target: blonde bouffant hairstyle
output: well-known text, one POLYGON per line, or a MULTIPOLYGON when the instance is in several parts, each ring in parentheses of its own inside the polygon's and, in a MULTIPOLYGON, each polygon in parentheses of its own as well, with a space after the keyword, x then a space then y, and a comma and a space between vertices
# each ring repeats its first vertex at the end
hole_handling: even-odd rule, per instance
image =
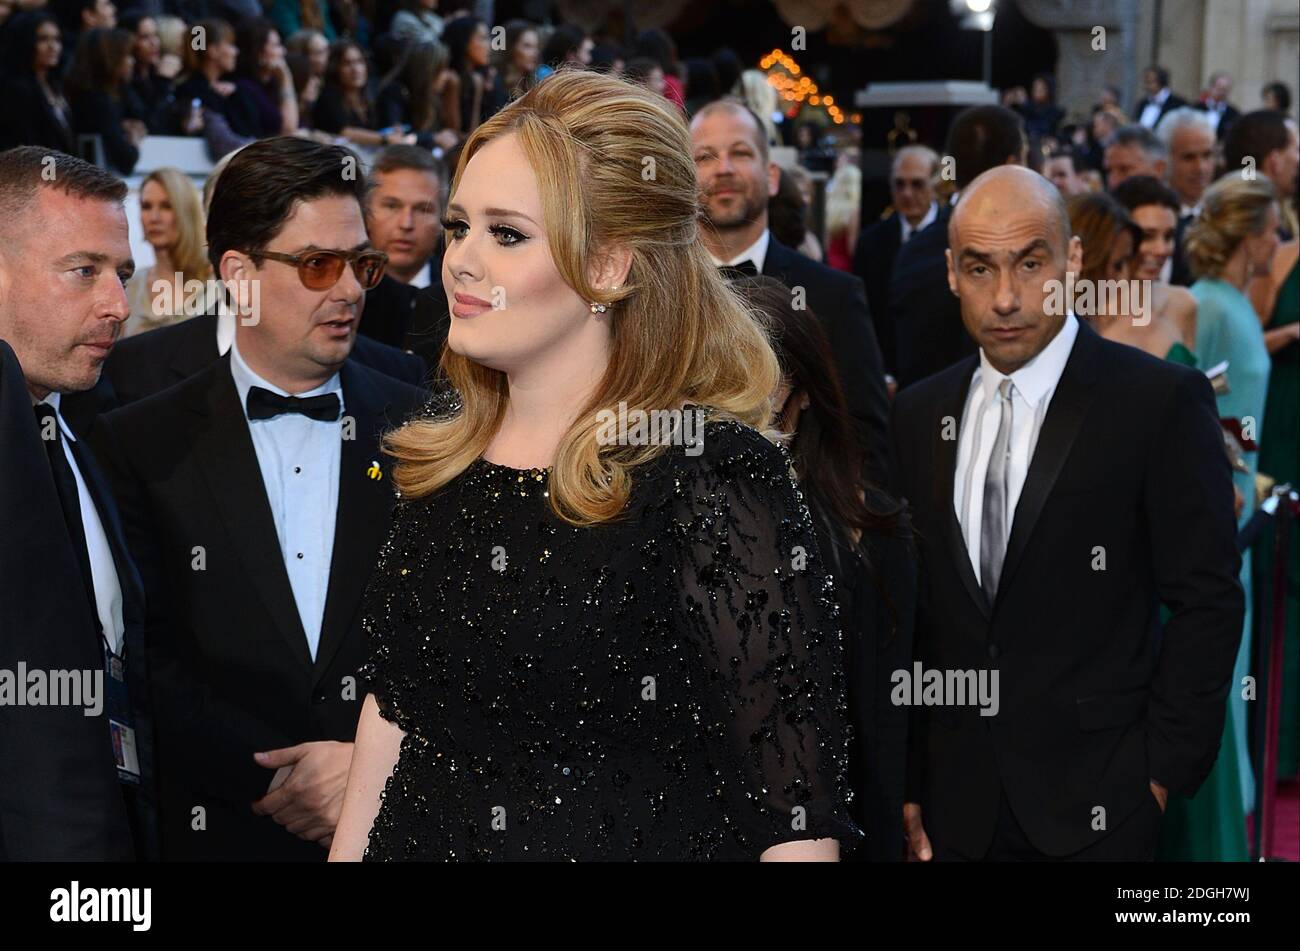
MULTIPOLYGON (((609 306, 610 346, 607 370, 559 443, 549 475, 549 500, 555 515, 573 525, 592 525, 618 517, 631 492, 633 469, 660 454, 665 446, 600 445, 601 409, 676 410, 686 403, 698 406, 708 418, 727 417, 763 430, 771 418, 770 398, 780 379, 779 367, 758 314, 732 292, 711 261, 701 239, 702 213, 690 134, 682 115, 664 98, 621 79, 568 67, 550 76, 480 125, 465 143, 450 188, 454 195, 467 164, 488 141, 514 133, 537 178, 552 257, 561 276, 583 299, 609 306), (632 263, 624 286, 611 290, 591 286, 588 267, 602 249, 614 246, 629 249, 632 263)), ((417 417, 387 437, 384 449, 397 460, 394 482, 404 497, 419 498, 440 489, 483 454, 504 417, 508 401, 507 376, 444 347, 440 367, 461 399, 448 415, 417 417)))
POLYGON ((1218 180, 1203 194, 1200 214, 1187 229, 1185 252, 1189 267, 1196 276, 1220 277, 1229 260, 1246 237, 1260 234, 1267 225, 1269 210, 1277 200, 1276 191, 1267 177, 1261 175, 1252 180, 1245 179, 1239 172, 1231 172, 1218 180))

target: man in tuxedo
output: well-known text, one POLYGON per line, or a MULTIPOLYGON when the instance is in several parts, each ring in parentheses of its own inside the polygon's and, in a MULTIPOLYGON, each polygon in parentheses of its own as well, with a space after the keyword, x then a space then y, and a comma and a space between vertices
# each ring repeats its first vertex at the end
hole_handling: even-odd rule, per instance
POLYGON ((1029 170, 998 167, 965 189, 950 221, 949 283, 980 353, 898 394, 892 428, 897 490, 913 504, 923 566, 913 666, 933 675, 965 674, 993 685, 990 705, 943 690, 913 707, 904 823, 914 858, 1151 860, 1167 794, 1193 795, 1216 760, 1243 616, 1231 479, 1210 384, 1202 374, 1102 338, 1067 310, 1060 285, 1081 267, 1082 249, 1057 190, 1029 170))
MULTIPOLYGON (((944 368, 974 352, 974 345, 963 327, 958 303, 945 289, 948 208, 944 208, 938 218, 914 237, 900 250, 891 281, 888 321, 892 324, 896 346, 896 377, 900 389, 944 368)), ((1020 115, 1004 107, 990 105, 972 107, 958 114, 949 130, 946 151, 952 162, 958 192, 986 170, 1001 164, 1025 164, 1029 148, 1020 115)))
POLYGON ((1142 175, 1165 180, 1167 168, 1167 150, 1164 142, 1150 129, 1138 124, 1130 124, 1119 129, 1106 141, 1103 157, 1106 186, 1108 190, 1115 188, 1127 178, 1142 175))
POLYGON ((1165 114, 1174 109, 1187 105, 1186 101, 1173 93, 1169 85, 1169 74, 1165 68, 1154 65, 1145 70, 1143 74, 1143 84, 1146 95, 1136 103, 1133 114, 1138 124, 1150 130, 1154 130, 1165 114))
POLYGON ((1067 146, 1053 151, 1044 162, 1042 174, 1061 192, 1062 196, 1068 199, 1074 195, 1083 193, 1089 190, 1088 185, 1081 175, 1080 159, 1074 149, 1067 146))
POLYGON ((862 279, 886 371, 894 375, 896 367, 893 325, 888 321, 889 288, 894 264, 899 250, 914 234, 925 229, 939 217, 939 205, 935 198, 934 184, 938 171, 939 158, 933 150, 923 145, 909 145, 899 150, 892 163, 890 181, 893 212, 862 229, 855 246, 853 272, 862 279))
POLYGON ((1208 88, 1197 103, 1197 108, 1204 112, 1208 125, 1219 141, 1223 140, 1231 126, 1242 113, 1228 101, 1233 87, 1233 80, 1230 74, 1223 72, 1215 72, 1210 78, 1208 88))
POLYGON ((768 200, 777 193, 780 168, 770 160, 762 124, 742 102, 725 99, 704 105, 691 120, 691 132, 706 223, 701 236, 715 264, 729 275, 759 273, 779 279, 801 297, 826 329, 848 404, 868 461, 870 477, 883 480, 887 451, 888 399, 881 356, 861 279, 813 261, 777 241, 768 228, 768 200))
POLYGON ((361 332, 379 340, 417 352, 440 351, 447 324, 430 318, 439 308, 446 312, 446 300, 441 281, 440 228, 443 172, 441 164, 426 150, 414 146, 394 145, 381 149, 372 165, 366 211, 367 232, 375 246, 390 256, 385 279, 368 298, 361 332), (436 341, 424 339, 441 328, 443 338, 436 341), (434 305, 421 307, 422 298, 432 298, 424 303, 434 305), (415 326, 417 316, 423 324, 415 326))
POLYGON ((341 176, 348 150, 280 136, 250 144, 232 159, 215 188, 207 222, 209 258, 227 285, 238 319, 229 353, 176 386, 98 418, 91 436, 108 468, 149 596, 148 626, 158 722, 164 856, 169 859, 323 860, 339 813, 363 690, 356 681, 365 650, 360 623, 360 599, 386 533, 394 496, 379 445, 380 432, 400 423, 423 401, 423 392, 350 359, 366 287, 376 283, 385 263, 366 238, 362 213, 364 184, 341 176), (253 281, 260 281, 260 304, 251 315, 253 281))
POLYGON ((44 148, 24 147, 0 153, 0 446, 0 520, 6 539, 0 550, 0 672, 20 692, 30 688, 23 667, 50 680, 71 674, 96 694, 76 704, 50 697, 23 707, 11 696, 0 702, 0 860, 116 860, 157 857, 153 746, 144 637, 145 596, 110 493, 92 454, 60 416, 61 398, 92 387, 129 311, 123 283, 133 270, 124 207, 126 186, 111 175, 73 157, 44 148))
POLYGON ((1214 179, 1216 164, 1215 132, 1203 112, 1187 107, 1181 107, 1167 113, 1156 129, 1156 134, 1165 145, 1168 153, 1168 183, 1177 196, 1180 204, 1174 252, 1161 279, 1180 286, 1188 286, 1195 280, 1185 260, 1183 241, 1186 229, 1199 213, 1201 197, 1214 179))

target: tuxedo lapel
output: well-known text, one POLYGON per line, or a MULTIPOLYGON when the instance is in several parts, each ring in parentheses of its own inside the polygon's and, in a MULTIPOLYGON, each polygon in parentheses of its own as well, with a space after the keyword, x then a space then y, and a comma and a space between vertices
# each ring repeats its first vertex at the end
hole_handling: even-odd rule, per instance
POLYGON ((394 496, 386 461, 380 456, 378 436, 388 422, 386 412, 390 402, 374 381, 374 375, 348 359, 341 371, 346 416, 355 422, 355 438, 343 440, 340 458, 338 505, 335 521, 335 535, 321 635, 313 671, 313 685, 325 674, 353 622, 379 550, 386 536, 394 496), (372 465, 379 465, 380 477, 372 476, 372 465))
POLYGON ((229 353, 213 369, 211 386, 200 392, 198 401, 190 407, 207 420, 195 440, 196 452, 210 492, 245 569, 247 579, 263 603, 294 657, 307 669, 313 663, 282 556, 277 532, 248 426, 230 370, 229 353))
POLYGON ((1100 339, 1081 319, 1076 340, 1056 388, 1042 425, 1016 509, 999 582, 998 601, 1002 600, 1011 585, 1037 521, 1069 454, 1092 399, 1095 358, 1100 339))
POLYGON ((197 315, 183 322, 185 332, 178 335, 180 339, 176 349, 173 353, 170 368, 177 380, 187 379, 195 375, 219 358, 217 343, 217 316, 212 314, 197 315))
POLYGON ((943 529, 950 556, 967 593, 985 616, 990 615, 987 599, 975 576, 953 501, 957 453, 961 436, 960 429, 971 378, 979 357, 969 357, 960 364, 962 370, 954 375, 954 385, 944 396, 936 433, 936 457, 933 504, 936 511, 943 512, 943 529), (952 438, 944 438, 948 418, 953 419, 952 438))
POLYGON ((134 562, 129 555, 124 532, 115 503, 91 451, 78 438, 68 442, 99 518, 109 545, 123 598, 124 622, 129 632, 137 625, 142 628, 145 620, 143 586, 134 562))

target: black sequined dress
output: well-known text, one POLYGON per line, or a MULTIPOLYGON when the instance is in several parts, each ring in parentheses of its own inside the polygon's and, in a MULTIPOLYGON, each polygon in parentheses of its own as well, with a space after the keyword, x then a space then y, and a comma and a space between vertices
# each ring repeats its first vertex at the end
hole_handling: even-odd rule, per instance
POLYGON ((789 455, 747 426, 720 419, 706 424, 700 449, 676 447, 634 470, 634 488, 623 518, 594 527, 573 527, 555 517, 549 507, 547 470, 515 470, 479 459, 445 488, 423 499, 400 501, 365 602, 371 661, 362 669, 383 715, 405 731, 396 768, 386 784, 365 860, 756 860, 766 848, 788 841, 831 837, 852 848, 862 835, 849 819, 841 645, 832 585, 820 562, 807 509, 789 471, 789 455))

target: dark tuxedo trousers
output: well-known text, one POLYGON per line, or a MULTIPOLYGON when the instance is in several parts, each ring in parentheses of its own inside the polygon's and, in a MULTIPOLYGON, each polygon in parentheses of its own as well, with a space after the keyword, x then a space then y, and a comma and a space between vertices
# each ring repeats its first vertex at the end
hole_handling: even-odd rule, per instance
POLYGON ((318 740, 352 741, 365 691, 356 674, 366 655, 359 615, 362 594, 387 531, 394 494, 378 442, 381 432, 401 423, 425 398, 424 392, 349 360, 341 370, 345 416, 355 420, 355 439, 343 439, 332 560, 318 652, 313 662, 295 604, 247 421, 240 406, 227 355, 173 388, 97 418, 90 437, 109 474, 149 600, 146 635, 152 669, 161 792, 163 858, 170 860, 324 860, 325 849, 291 835, 269 817, 254 816, 249 805, 264 795, 274 772, 255 764, 252 753, 318 740), (378 480, 367 471, 376 460, 384 473, 378 480))
POLYGON ((973 357, 898 394, 892 432, 897 493, 912 503, 922 565, 914 658, 926 671, 998 671, 999 711, 986 717, 973 705, 911 706, 907 798, 922 805, 923 822, 932 840, 964 858, 984 857, 994 840, 1002 793, 1029 843, 1046 856, 1068 856, 1095 845, 1151 799, 1149 780, 1159 781, 1174 795, 1193 795, 1216 760, 1244 612, 1230 478, 1210 385, 1202 374, 1103 339, 1083 325, 1044 419, 1014 516, 996 599, 989 604, 975 577, 952 501, 963 406, 977 359, 973 357), (1160 604, 1171 613, 1161 629, 1160 604))

